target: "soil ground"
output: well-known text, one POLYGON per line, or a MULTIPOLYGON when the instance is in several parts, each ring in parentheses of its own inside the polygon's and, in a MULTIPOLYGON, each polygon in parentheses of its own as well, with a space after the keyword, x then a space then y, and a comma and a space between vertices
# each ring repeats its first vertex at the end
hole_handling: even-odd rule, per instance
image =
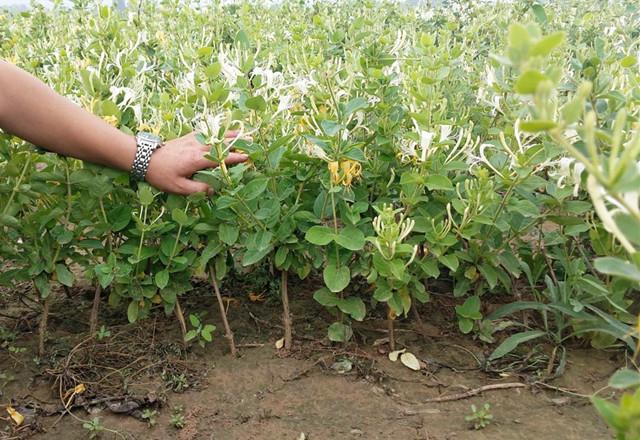
POLYGON ((621 365, 622 354, 576 347, 569 349, 564 375, 540 385, 551 351, 546 347, 530 347, 497 366, 483 362, 494 347, 459 335, 456 328, 455 312, 449 296, 441 296, 419 309, 424 325, 414 318, 398 322, 397 341, 425 363, 418 373, 388 359, 383 320, 373 319, 354 325, 354 341, 346 346, 329 343, 323 336, 332 317, 312 299, 313 283, 292 286, 295 344, 290 353, 275 349, 275 341, 281 337, 279 300, 251 301, 243 288, 225 288, 231 299, 228 312, 242 356, 231 358, 211 293, 204 285, 190 295, 183 305, 187 313, 209 309, 205 322, 217 324, 214 342, 203 348, 196 345, 182 352, 176 320, 166 318, 160 309, 138 324, 123 323, 124 312, 103 306, 100 319, 113 334, 99 343, 86 338, 91 293, 77 288, 69 297, 57 291, 49 326, 48 357, 35 359, 38 306, 24 300, 19 304, 0 303, 4 315, 20 317, 19 321, 0 317, 0 328, 17 329, 15 338, 0 351, 0 371, 13 380, 0 379, 0 402, 3 408, 10 403, 27 417, 22 428, 17 429, 7 420, 0 420, 0 439, 23 438, 65 440, 90 438, 82 422, 98 417, 104 427, 118 432, 103 432, 100 438, 206 440, 288 439, 293 440, 372 439, 460 440, 467 439, 607 439, 613 437, 584 396, 604 387, 609 376, 621 365), (525 387, 493 390, 447 402, 424 402, 431 398, 453 395, 496 383, 524 383, 525 387), (472 404, 479 408, 490 403, 491 424, 477 431, 465 419, 472 404), (81 382, 88 390, 71 398, 75 405, 72 414, 62 415, 61 395, 81 382), (171 427, 172 411, 177 406, 183 407, 184 429, 171 427), (144 408, 155 412, 153 427, 140 418, 144 408), (21 352, 8 352, 9 346, 26 348, 21 352))

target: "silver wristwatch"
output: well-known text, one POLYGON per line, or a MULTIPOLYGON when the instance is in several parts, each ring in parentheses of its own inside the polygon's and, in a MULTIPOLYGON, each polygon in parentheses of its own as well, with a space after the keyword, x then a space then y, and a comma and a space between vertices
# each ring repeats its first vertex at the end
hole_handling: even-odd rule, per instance
POLYGON ((154 134, 145 132, 139 132, 136 136, 136 142, 137 148, 136 153, 131 170, 131 175, 135 180, 144 181, 150 161, 152 153, 157 149, 163 146, 163 140, 158 136, 154 134))

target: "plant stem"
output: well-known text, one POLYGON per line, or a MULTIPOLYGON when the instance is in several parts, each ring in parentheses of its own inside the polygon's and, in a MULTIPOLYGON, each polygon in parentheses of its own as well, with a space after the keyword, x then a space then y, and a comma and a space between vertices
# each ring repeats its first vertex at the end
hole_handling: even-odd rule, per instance
POLYGON ((395 336, 394 321, 392 312, 390 308, 388 308, 387 317, 388 335, 389 343, 389 347, 391 351, 395 351, 396 349, 395 340, 395 336))
POLYGON ((90 316, 90 326, 89 333, 91 337, 95 336, 98 320, 98 311, 99 311, 102 289, 100 284, 98 284, 95 290, 92 308, 90 316))
POLYGON ((292 322, 290 310, 289 306, 288 289, 288 272, 284 269, 281 273, 281 292, 283 308, 283 323, 285 335, 284 336, 284 346, 285 350, 290 350, 292 346, 292 322))
POLYGON ((45 352, 45 341, 47 332, 48 318, 50 306, 52 298, 52 294, 50 292, 46 299, 44 299, 43 308, 39 325, 38 349, 38 353, 40 357, 44 356, 45 352))
POLYGON ((234 340, 234 336, 229 324, 224 304, 217 280, 215 269, 213 265, 209 265, 209 271, 211 280, 217 300, 221 316, 225 330, 225 337, 228 341, 230 349, 231 354, 233 357, 237 357, 237 352, 234 340))
POLYGON ((187 341, 186 343, 185 338, 187 331, 186 323, 182 309, 180 305, 179 299, 176 298, 175 309, 175 313, 180 325, 182 336, 183 346, 187 347, 187 341))
POLYGON ((10 206, 14 198, 23 179, 31 160, 31 156, 29 155, 27 160, 17 181, 13 188, 6 205, 5 206, 2 213, 5 214, 7 213, 10 206))

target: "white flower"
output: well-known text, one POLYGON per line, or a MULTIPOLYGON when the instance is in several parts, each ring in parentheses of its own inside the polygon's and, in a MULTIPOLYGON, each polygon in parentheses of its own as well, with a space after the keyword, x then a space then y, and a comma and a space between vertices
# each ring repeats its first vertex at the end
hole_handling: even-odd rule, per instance
POLYGON ((235 85, 238 77, 243 75, 242 71, 234 64, 229 60, 224 50, 220 49, 219 54, 218 60, 221 65, 221 69, 222 73, 227 81, 229 85, 235 85))
POLYGON ((550 170, 549 175, 553 177, 558 177, 557 184, 561 189, 567 185, 573 185, 573 196, 577 197, 580 186, 582 173, 585 171, 585 166, 581 163, 572 158, 564 157, 555 162, 556 167, 555 170, 550 170))
POLYGON ((299 91, 303 95, 308 94, 310 88, 317 84, 315 80, 311 77, 301 77, 296 80, 292 85, 295 89, 299 91))
POLYGON ((447 140, 452 130, 452 126, 450 125, 441 125, 440 128, 440 137, 439 142, 443 142, 447 140))
POLYGON ((494 86, 492 85, 496 83, 496 78, 494 69, 488 66, 486 68, 486 73, 485 82, 489 87, 494 86))
POLYGON ((633 254, 637 251, 624 234, 618 227, 614 219, 615 213, 621 211, 618 209, 610 210, 606 207, 604 196, 606 192, 597 182, 596 178, 592 175, 590 175, 587 180, 587 189, 593 201, 594 207, 606 230, 615 236, 629 254, 633 254))
POLYGON ((293 100, 291 95, 288 94, 281 97, 277 110, 274 116, 288 110, 293 107, 293 100))
POLYGON ((420 155, 419 160, 424 163, 431 154, 430 147, 432 142, 435 135, 435 133, 424 130, 420 128, 417 121, 413 119, 414 126, 419 135, 420 155))
POLYGON ((281 72, 275 72, 270 69, 259 67, 255 67, 253 70, 253 74, 261 76, 264 86, 268 89, 274 89, 278 90, 283 87, 284 83, 284 78, 281 72))
POLYGON ((325 161, 329 161, 329 158, 322 148, 317 145, 307 141, 303 142, 300 148, 301 153, 305 154, 310 157, 320 159, 325 161))

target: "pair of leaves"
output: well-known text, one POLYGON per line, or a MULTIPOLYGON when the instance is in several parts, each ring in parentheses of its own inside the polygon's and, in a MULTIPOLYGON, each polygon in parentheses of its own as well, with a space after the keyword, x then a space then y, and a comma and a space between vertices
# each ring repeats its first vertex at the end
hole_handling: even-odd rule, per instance
POLYGON ((309 229, 305 235, 305 239, 309 242, 316 245, 325 246, 332 242, 336 242, 340 246, 352 251, 357 251, 362 249, 365 244, 365 237, 362 231, 354 226, 348 226, 342 229, 337 233, 331 228, 324 226, 314 226, 309 229))
POLYGON ((322 288, 314 294, 314 298, 317 302, 326 307, 337 307, 344 313, 348 314, 353 320, 362 321, 366 314, 366 307, 362 299, 355 297, 340 298, 333 292, 326 288, 322 288))

